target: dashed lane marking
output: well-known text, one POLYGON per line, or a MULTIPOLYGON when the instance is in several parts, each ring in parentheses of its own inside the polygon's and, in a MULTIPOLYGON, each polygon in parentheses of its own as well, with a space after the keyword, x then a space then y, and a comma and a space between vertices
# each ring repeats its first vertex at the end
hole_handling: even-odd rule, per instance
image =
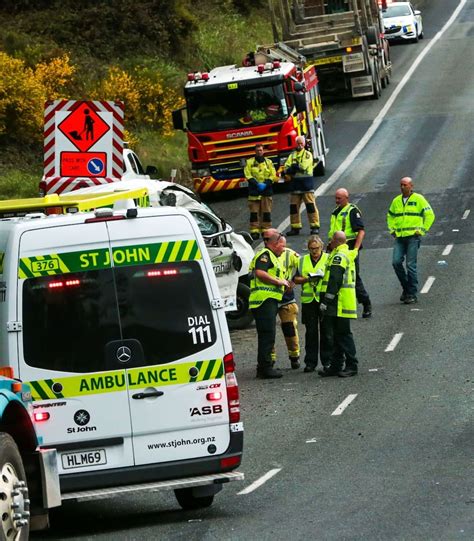
POLYGON ((450 254, 452 250, 454 245, 452 244, 448 244, 445 248, 442 253, 443 256, 449 255, 450 254))
POLYGON ((388 345, 385 350, 385 352, 389 352, 394 351, 396 347, 400 341, 404 333, 403 332, 401 333, 396 333, 388 345))
POLYGON ((344 410, 348 407, 357 396, 357 394, 351 394, 346 397, 346 399, 332 412, 331 416, 337 416, 342 414, 344 410))
POLYGON ((425 294, 428 293, 436 278, 433 276, 429 276, 420 292, 421 294, 425 294))
POLYGON ((467 209, 464 213, 461 219, 464 220, 468 218, 466 217, 468 217, 470 213, 470 209, 467 209))
POLYGON ((269 471, 250 485, 241 491, 236 494, 239 495, 244 495, 248 494, 252 492, 261 486, 279 472, 280 472, 282 468, 276 468, 269 471))

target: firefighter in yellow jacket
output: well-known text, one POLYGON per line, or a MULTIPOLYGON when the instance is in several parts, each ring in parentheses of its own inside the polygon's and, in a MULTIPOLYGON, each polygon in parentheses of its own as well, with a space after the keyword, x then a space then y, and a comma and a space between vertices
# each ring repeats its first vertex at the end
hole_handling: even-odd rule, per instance
POLYGON ((325 273, 320 289, 320 310, 322 318, 321 327, 321 339, 320 356, 324 368, 317 373, 324 377, 332 376, 349 377, 358 375, 358 362, 356 354, 356 349, 350 326, 351 319, 357 318, 357 303, 355 287, 356 278, 355 261, 358 250, 349 250, 344 232, 336 231, 331 240, 330 247, 332 251, 328 259, 325 273), (345 361, 345 369, 342 368, 345 361))
POLYGON ((255 156, 248 159, 244 171, 244 175, 248 182, 248 203, 250 214, 250 233, 254 241, 257 240, 264 231, 272 228, 272 218, 271 214, 272 210, 273 183, 277 181, 277 177, 275 167, 270 159, 264 157, 264 149, 262 144, 255 145, 255 156))
POLYGON ((314 192, 313 159, 312 153, 305 149, 305 145, 306 141, 304 136, 299 136, 295 138, 296 146, 296 150, 291 153, 286 162, 284 168, 284 174, 291 177, 290 216, 290 220, 291 230, 287 232, 287 236, 291 236, 298 235, 302 227, 300 211, 301 203, 304 203, 307 211, 311 234, 318 234, 320 226, 319 217, 319 212, 316 203, 314 192))

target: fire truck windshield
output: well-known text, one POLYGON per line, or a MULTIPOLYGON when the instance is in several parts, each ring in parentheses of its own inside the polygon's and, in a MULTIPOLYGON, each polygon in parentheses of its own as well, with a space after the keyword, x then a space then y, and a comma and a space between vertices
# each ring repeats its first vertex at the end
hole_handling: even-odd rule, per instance
POLYGON ((282 83, 259 87, 241 87, 232 90, 208 87, 202 91, 192 92, 187 95, 188 116, 189 121, 188 128, 193 132, 205 132, 240 128, 244 126, 264 124, 285 120, 289 114, 282 83))

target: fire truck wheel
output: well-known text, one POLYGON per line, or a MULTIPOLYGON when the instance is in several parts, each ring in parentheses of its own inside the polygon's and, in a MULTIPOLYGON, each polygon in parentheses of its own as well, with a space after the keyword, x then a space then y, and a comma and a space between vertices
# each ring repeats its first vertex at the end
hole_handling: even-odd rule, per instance
POLYGON ((1 523, 0 538, 5 539, 13 539, 16 541, 27 541, 29 537, 30 514, 29 510, 30 504, 28 497, 28 488, 26 484, 26 477, 21 457, 17 446, 11 435, 4 433, 0 433, 0 505, 1 523))
POLYGON ((181 489, 177 489, 174 491, 177 500, 180 506, 185 510, 192 510, 209 507, 213 503, 214 495, 203 496, 197 497, 193 495, 192 488, 185 488, 181 489))
POLYGON ((253 320, 253 316, 250 310, 249 305, 250 288, 245 283, 238 283, 236 298, 237 304, 237 310, 226 313, 227 321, 229 329, 234 330, 238 330, 247 328, 253 320))

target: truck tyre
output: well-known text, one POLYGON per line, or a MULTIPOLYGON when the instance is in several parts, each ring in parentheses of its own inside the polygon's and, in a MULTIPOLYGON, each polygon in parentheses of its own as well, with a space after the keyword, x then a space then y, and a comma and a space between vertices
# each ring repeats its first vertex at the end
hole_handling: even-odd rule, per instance
POLYGON ((230 330, 238 330, 247 328, 253 320, 253 316, 250 310, 249 305, 250 288, 246 284, 239 282, 236 295, 237 306, 237 310, 228 312, 226 314, 228 326, 230 330))
POLYGON ((192 510, 204 508, 208 507, 212 505, 214 498, 214 494, 210 495, 197 497, 193 495, 193 488, 184 488, 182 489, 175 489, 174 492, 177 500, 182 509, 187 510, 192 510))
POLYGON ((17 446, 11 435, 4 433, 0 433, 0 490, 1 538, 7 540, 11 539, 17 541, 27 541, 29 537, 30 515, 30 502, 28 498, 28 488, 26 482, 26 477, 21 457, 17 446))
POLYGON ((369 45, 377 45, 379 37, 377 29, 375 26, 371 26, 367 28, 366 33, 367 41, 369 45))

